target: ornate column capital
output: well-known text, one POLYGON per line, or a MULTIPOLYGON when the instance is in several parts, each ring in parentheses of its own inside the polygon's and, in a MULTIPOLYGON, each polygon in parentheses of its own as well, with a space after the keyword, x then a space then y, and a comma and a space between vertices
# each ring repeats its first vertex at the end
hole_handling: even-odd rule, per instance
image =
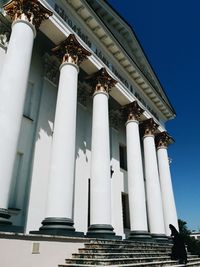
POLYGON ((143 133, 143 136, 154 135, 158 127, 158 124, 156 123, 155 122, 151 117, 150 119, 148 119, 143 122, 142 123, 141 125, 143 133))
POLYGON ((42 21, 49 18, 49 17, 53 15, 53 13, 42 5, 38 0, 13 0, 3 6, 6 13, 6 14, 10 16, 13 21, 16 21, 21 19, 29 22, 34 25, 37 30, 39 28, 42 21))
POLYGON ((141 116, 144 111, 139 105, 137 102, 138 101, 133 101, 133 102, 126 105, 121 108, 121 111, 123 115, 127 121, 134 120, 140 121, 139 120, 141 116))
POLYGON ((109 93, 109 91, 117 82, 117 81, 113 79, 107 71, 106 68, 101 68, 100 70, 90 76, 89 76, 85 79, 88 80, 91 85, 95 88, 94 91, 94 93, 100 92, 109 93))
POLYGON ((155 141, 157 149, 163 147, 163 148, 167 148, 169 144, 173 143, 174 141, 172 137, 165 131, 163 132, 162 132, 156 135, 155 141))
POLYGON ((80 65, 81 62, 87 59, 87 57, 91 55, 92 54, 88 51, 79 43, 74 34, 70 34, 67 38, 67 39, 54 48, 53 47, 52 52, 62 60, 62 63, 66 63, 64 62, 71 63, 76 65, 80 65))

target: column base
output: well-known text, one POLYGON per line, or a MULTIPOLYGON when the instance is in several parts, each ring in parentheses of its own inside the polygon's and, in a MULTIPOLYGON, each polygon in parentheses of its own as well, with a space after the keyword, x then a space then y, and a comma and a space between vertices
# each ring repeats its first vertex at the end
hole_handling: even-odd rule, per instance
POLYGON ((10 212, 6 209, 0 209, 0 232, 4 232, 19 233, 23 233, 24 231, 23 227, 21 226, 12 225, 12 222, 10 221, 9 220, 11 216, 9 213, 10 212))
POLYGON ((0 226, 8 226, 13 224, 11 223, 13 222, 9 221, 10 216, 11 217, 7 209, 0 209, 0 226))
POLYGON ((128 238, 127 238, 128 240, 139 241, 149 242, 153 242, 152 237, 149 232, 145 231, 131 231, 129 234, 128 238))
POLYGON ((48 217, 43 220, 42 223, 43 226, 39 228, 39 231, 30 231, 30 234, 47 235, 57 235, 61 236, 80 237, 84 237, 84 233, 82 232, 76 232, 74 227, 73 226, 73 220, 68 218, 64 218, 48 217))
POLYGON ((111 239, 120 240, 123 238, 120 236, 116 236, 115 232, 113 232, 114 228, 110 225, 104 224, 93 224, 88 227, 88 231, 86 235, 87 238, 94 238, 107 239, 111 239))
POLYGON ((169 241, 168 237, 164 234, 151 234, 152 238, 156 241, 154 242, 165 243, 169 243, 169 241))

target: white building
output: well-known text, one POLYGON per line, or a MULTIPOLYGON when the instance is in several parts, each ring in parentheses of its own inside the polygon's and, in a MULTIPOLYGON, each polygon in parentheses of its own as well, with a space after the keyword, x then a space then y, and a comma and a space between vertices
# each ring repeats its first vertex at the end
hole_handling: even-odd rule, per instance
POLYGON ((164 238, 170 235, 168 227, 170 223, 177 227, 177 218, 166 146, 173 142, 165 127, 166 122, 175 117, 175 112, 145 55, 133 31, 127 23, 103 0, 52 0, 30 1, 20 0, 8 2, 2 9, 0 16, 0 153, 0 231, 10 231, 27 233, 34 231, 39 234, 79 236, 117 238, 128 233, 130 238, 164 238))
POLYGON ((200 240, 200 232, 192 231, 192 234, 191 232, 190 236, 196 238, 194 239, 200 240))

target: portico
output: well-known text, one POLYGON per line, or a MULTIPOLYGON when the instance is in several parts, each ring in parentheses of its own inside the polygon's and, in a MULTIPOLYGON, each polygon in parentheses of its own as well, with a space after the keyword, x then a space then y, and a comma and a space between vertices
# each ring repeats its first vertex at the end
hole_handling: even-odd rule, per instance
MULTIPOLYGON (((169 235, 168 224, 177 225, 177 218, 168 159, 167 148, 172 139, 166 131, 165 122, 175 116, 174 111, 129 27, 123 28, 131 35, 147 69, 146 77, 138 62, 135 62, 128 53, 127 40, 122 38, 116 39, 98 19, 94 12, 105 8, 106 4, 102 2, 99 8, 89 1, 90 9, 83 1, 79 0, 76 7, 72 3, 56 1, 54 5, 48 1, 10 1, 4 8, 5 13, 13 20, 10 38, 0 77, 0 126, 1 130, 0 147, 0 230, 15 224, 13 210, 17 208, 17 225, 22 225, 27 233, 31 231, 42 234, 96 237, 101 238, 112 238, 125 237, 124 215, 127 210, 123 210, 122 193, 128 196, 130 220, 130 228, 126 237, 130 239, 159 240, 165 239, 169 235), (19 207, 10 207, 11 191, 19 199, 21 189, 26 191, 25 198, 19 201, 19 207), (24 116, 24 105, 31 107, 32 103, 35 114, 34 118, 24 116), (114 134, 109 119, 110 112, 114 112, 118 125, 114 134), (42 61, 47 53, 50 64, 47 74, 42 61), (21 176, 25 177, 23 189, 16 187, 21 176), (84 94, 86 100, 83 104, 77 94, 84 94), (117 162, 111 172, 111 157, 117 162), (33 144, 27 153, 25 142, 33 144), (148 73, 154 81, 154 86, 149 82, 148 73), (59 72, 59 82, 54 78, 59 72), (31 94, 28 84, 33 84, 31 94), (127 164, 127 169, 122 163, 122 158, 127 164), (23 167, 29 165, 25 173, 23 167), (33 137, 30 141, 29 130, 33 137), (111 207, 118 207, 115 211, 111 207)), ((120 21, 116 14, 114 19, 120 21)))

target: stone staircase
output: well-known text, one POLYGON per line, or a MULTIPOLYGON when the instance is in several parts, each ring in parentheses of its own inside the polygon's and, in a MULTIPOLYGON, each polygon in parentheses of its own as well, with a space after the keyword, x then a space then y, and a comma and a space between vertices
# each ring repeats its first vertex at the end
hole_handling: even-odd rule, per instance
MULTIPOLYGON (((176 261, 170 260, 171 245, 167 243, 149 243, 128 241, 102 240, 88 240, 84 248, 79 249, 79 253, 72 254, 72 258, 65 260, 65 264, 58 265, 61 267, 68 267, 72 266, 77 267, 101 266, 120 267, 143 266, 146 267, 160 267, 164 266, 179 267, 186 266, 185 264, 180 264, 176 261)), ((187 266, 196 266, 194 267, 200 266, 200 258, 195 255, 188 255, 188 261, 187 266)))

